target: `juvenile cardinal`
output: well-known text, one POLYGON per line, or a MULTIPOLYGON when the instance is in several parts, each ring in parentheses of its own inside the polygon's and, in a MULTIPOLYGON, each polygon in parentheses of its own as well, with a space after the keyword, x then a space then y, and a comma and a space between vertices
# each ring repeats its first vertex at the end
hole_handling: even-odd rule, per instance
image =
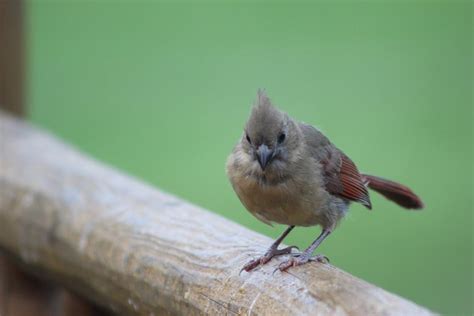
POLYGON ((227 160, 227 174, 234 190, 245 207, 258 219, 268 224, 274 222, 288 226, 281 236, 274 242, 263 256, 246 264, 242 269, 248 272, 278 255, 290 254, 290 258, 279 265, 278 269, 283 272, 292 267, 304 264, 310 261, 325 261, 326 257, 322 255, 312 255, 314 251, 334 229, 347 212, 351 202, 358 202, 371 210, 371 204, 367 188, 374 190, 405 209, 421 209, 423 204, 419 197, 404 185, 378 177, 360 173, 352 160, 333 144, 317 129, 304 123, 296 121, 283 112, 274 107, 265 93, 259 90, 256 102, 247 121, 243 135, 227 160), (292 253, 292 247, 278 249, 279 245, 295 226, 313 226, 320 225, 323 231, 312 244, 300 254, 292 253))

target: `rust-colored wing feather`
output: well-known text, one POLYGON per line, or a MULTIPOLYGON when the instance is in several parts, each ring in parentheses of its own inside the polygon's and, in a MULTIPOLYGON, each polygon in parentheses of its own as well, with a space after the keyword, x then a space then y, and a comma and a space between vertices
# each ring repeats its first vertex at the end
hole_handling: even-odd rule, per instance
POLYGON ((323 166, 326 179, 326 188, 329 193, 342 197, 350 201, 358 202, 370 209, 372 208, 369 196, 364 178, 361 175, 352 160, 343 153, 338 150, 338 155, 330 155, 325 159, 321 161, 323 166))
POLYGON ((307 124, 301 123, 300 126, 311 154, 323 167, 323 175, 325 179, 326 189, 331 194, 342 197, 346 200, 360 202, 371 210, 371 205, 364 177, 359 172, 357 168, 350 158, 333 145, 319 130, 307 124))

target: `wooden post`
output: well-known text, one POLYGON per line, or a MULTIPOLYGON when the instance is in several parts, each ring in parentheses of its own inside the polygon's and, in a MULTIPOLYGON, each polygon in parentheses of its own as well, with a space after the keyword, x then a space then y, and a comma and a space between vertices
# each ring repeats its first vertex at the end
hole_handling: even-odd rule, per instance
POLYGON ((294 268, 288 273, 272 273, 282 259, 275 259, 255 272, 238 274, 244 262, 261 254, 270 243, 270 239, 240 226, 230 221, 153 188, 83 155, 49 135, 21 121, 0 113, 0 134, 2 138, 2 152, 0 164, 0 245, 32 271, 48 277, 80 293, 99 304, 122 314, 152 315, 171 314, 191 315, 196 314, 336 315, 431 315, 430 311, 353 276, 331 265, 316 263, 294 268))
MULTIPOLYGON (((85 316, 104 315, 105 312, 74 294, 56 285, 26 273, 13 261, 5 256, 0 249, 0 316, 56 315, 54 316, 68 315, 72 316, 77 315, 85 316)), ((25 2, 21 0, 0 0, 0 107, 19 117, 24 117, 27 113, 25 102, 25 40, 25 2)), ((3 155, 2 136, 0 133, 0 169, 3 155)))
POLYGON ((0 108, 3 108, 19 116, 25 115, 24 94, 24 39, 24 2, 21 0, 0 0, 0 108))

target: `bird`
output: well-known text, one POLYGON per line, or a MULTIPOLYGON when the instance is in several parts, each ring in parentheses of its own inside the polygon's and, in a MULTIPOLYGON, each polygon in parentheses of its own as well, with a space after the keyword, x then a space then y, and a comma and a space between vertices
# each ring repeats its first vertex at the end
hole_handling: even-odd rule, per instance
POLYGON ((334 230, 347 213, 351 203, 360 203, 368 209, 372 209, 368 189, 375 191, 391 201, 406 209, 417 210, 422 209, 424 205, 420 198, 408 187, 393 181, 359 172, 357 166, 343 151, 338 148, 318 129, 308 124, 296 120, 274 106, 264 90, 259 89, 255 101, 241 137, 233 149, 226 162, 226 172, 233 189, 246 209, 259 220, 270 225, 276 223, 288 226, 261 257, 252 260, 244 265, 241 271, 249 272, 266 263, 276 256, 289 255, 289 259, 282 262, 275 271, 279 270, 283 272, 292 267, 300 266, 312 261, 327 262, 328 258, 322 254, 312 255, 316 249, 334 230), (307 227, 317 225, 321 226, 321 233, 304 251, 295 253, 295 246, 277 249, 285 237, 297 226, 307 227))

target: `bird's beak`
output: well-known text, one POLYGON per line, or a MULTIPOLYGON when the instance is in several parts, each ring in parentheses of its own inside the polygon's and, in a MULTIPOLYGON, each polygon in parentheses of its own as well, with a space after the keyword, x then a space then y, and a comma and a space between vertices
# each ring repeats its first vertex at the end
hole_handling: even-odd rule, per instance
POLYGON ((265 144, 263 144, 259 146, 257 150, 257 159, 263 171, 266 167, 271 161, 273 159, 274 151, 269 149, 265 144))

